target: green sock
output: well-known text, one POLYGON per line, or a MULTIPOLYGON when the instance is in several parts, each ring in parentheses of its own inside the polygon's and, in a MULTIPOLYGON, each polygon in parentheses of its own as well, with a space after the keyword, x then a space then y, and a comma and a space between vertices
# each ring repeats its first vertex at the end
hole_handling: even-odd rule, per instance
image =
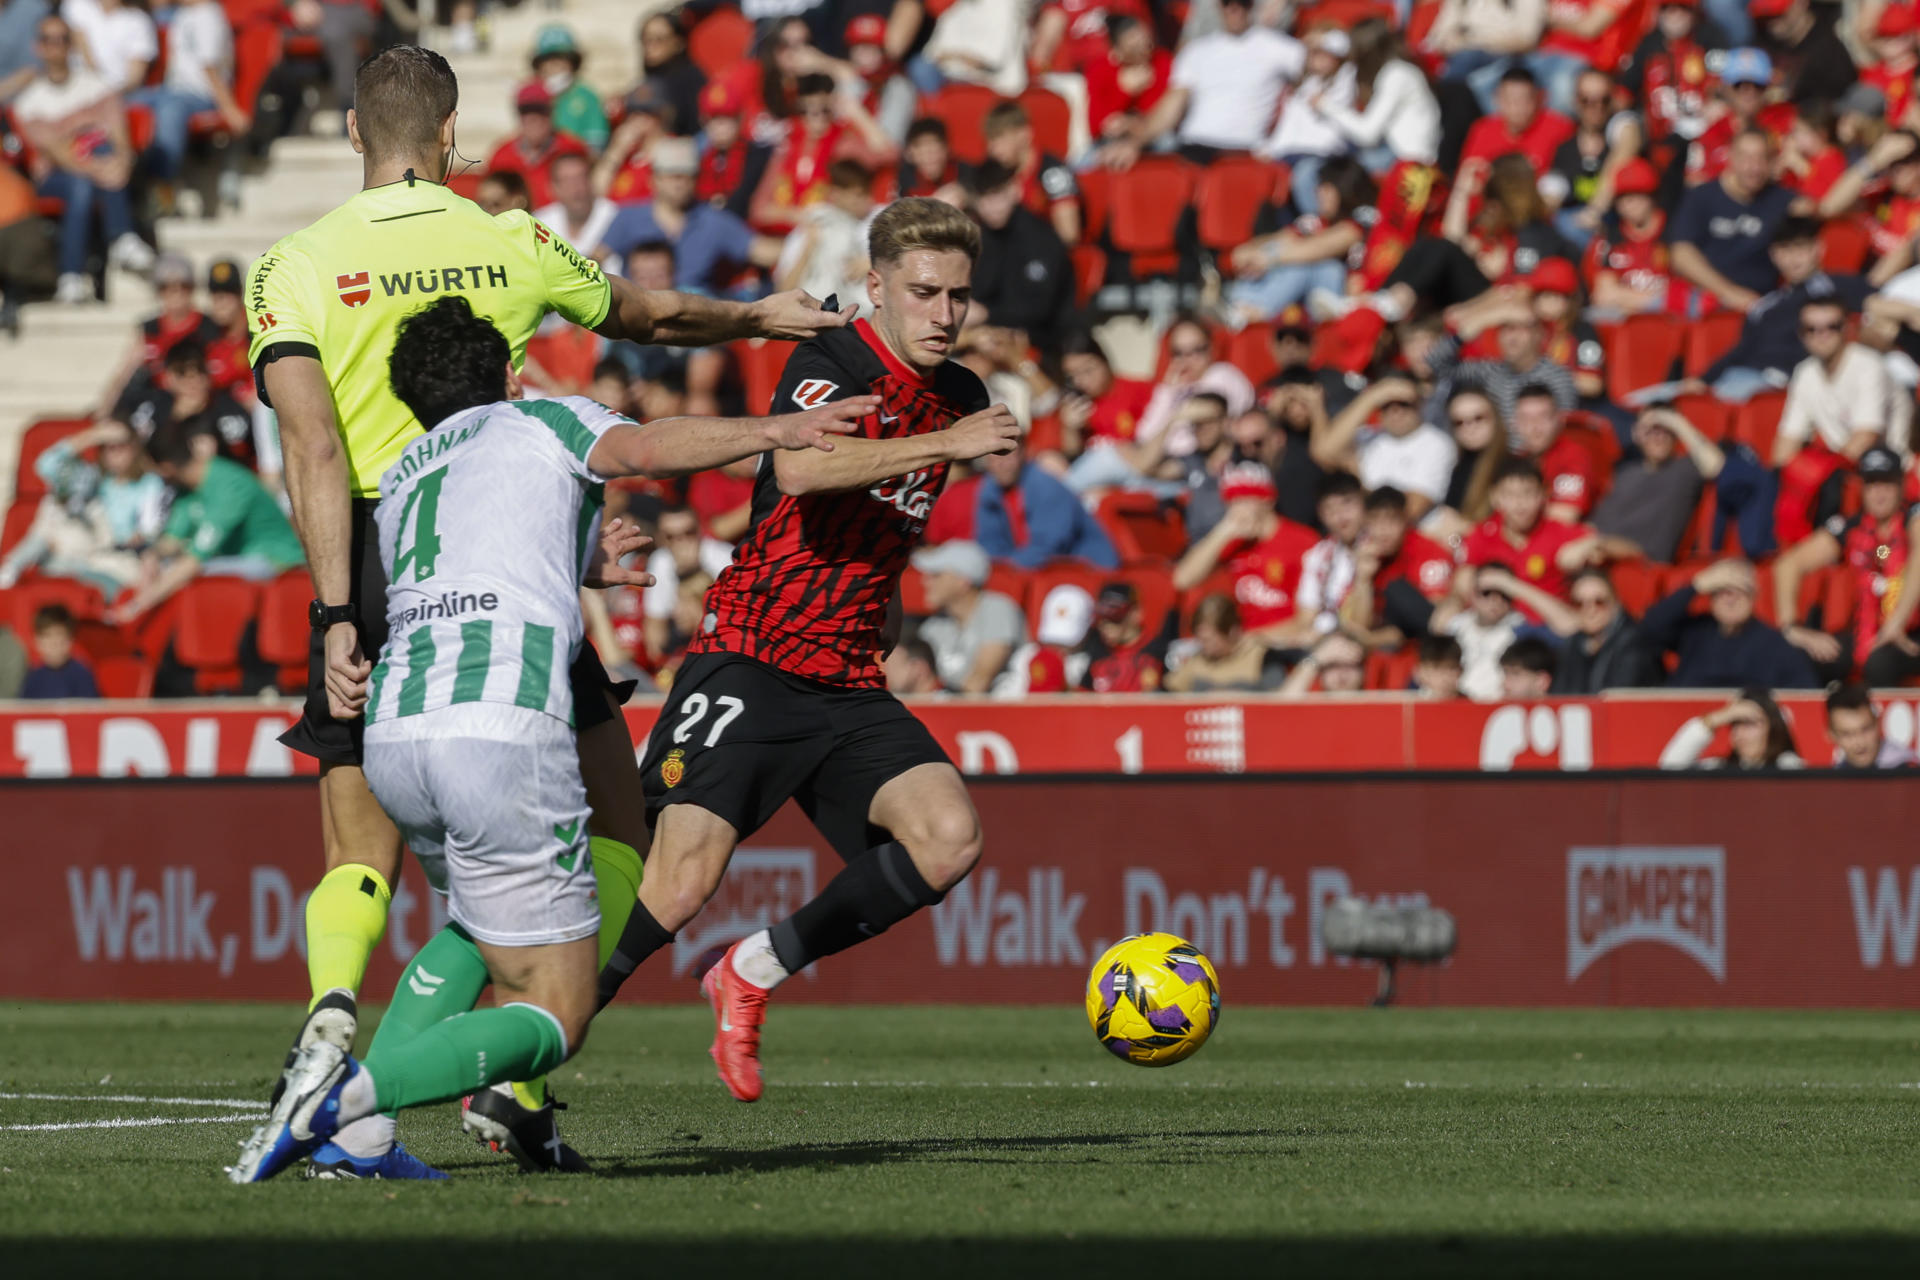
POLYGON ((368 1054, 395 1049, 435 1024, 473 1009, 490 976, 476 944, 461 926, 450 922, 415 955, 398 980, 394 996, 379 1024, 368 1054))
POLYGON ((497 1082, 544 1074, 564 1062, 568 1050, 558 1023, 549 1013, 530 1004, 516 1003, 497 1008, 476 1010, 438 1022, 389 1050, 376 1045, 363 1062, 374 1083, 376 1109, 385 1112, 448 1100, 497 1082))
POLYGON ((384 930, 392 893, 381 874, 369 867, 348 862, 329 871, 308 897, 305 915, 308 966, 312 994, 309 1009, 329 990, 340 988, 357 994, 371 955, 384 930))
MULTIPOLYGON (((632 913, 643 874, 642 860, 633 847, 606 837, 595 836, 590 839, 590 851, 602 920, 598 937, 598 965, 604 966, 632 913)), ((528 1109, 537 1109, 547 1101, 547 1085, 544 1077, 514 1083, 516 1098, 528 1109)))

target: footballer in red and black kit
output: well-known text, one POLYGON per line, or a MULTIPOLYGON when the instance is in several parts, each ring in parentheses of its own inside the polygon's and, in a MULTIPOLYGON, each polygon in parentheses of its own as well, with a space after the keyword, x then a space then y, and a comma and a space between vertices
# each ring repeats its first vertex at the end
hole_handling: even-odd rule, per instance
POLYGON ((757 1045, 767 996, 786 976, 869 938, 943 898, 981 856, 980 825, 960 775, 927 729, 886 688, 880 661, 899 584, 951 464, 1011 451, 1020 443, 1020 424, 1004 406, 991 407, 981 379, 949 358, 966 315, 980 242, 978 227, 956 208, 930 199, 903 199, 887 207, 872 221, 867 295, 875 315, 804 343, 792 354, 774 395, 776 411, 869 396, 874 403, 857 430, 802 465, 780 458, 763 463, 755 484, 751 526, 706 597, 706 620, 692 642, 644 752, 641 769, 653 840, 638 904, 601 974, 601 1003, 610 1000, 627 975, 695 917, 721 882, 734 848, 792 798, 848 864, 816 897, 785 919, 734 944, 708 971, 702 984, 718 1018, 713 1057, 731 1093, 751 1102, 763 1091, 757 1045))

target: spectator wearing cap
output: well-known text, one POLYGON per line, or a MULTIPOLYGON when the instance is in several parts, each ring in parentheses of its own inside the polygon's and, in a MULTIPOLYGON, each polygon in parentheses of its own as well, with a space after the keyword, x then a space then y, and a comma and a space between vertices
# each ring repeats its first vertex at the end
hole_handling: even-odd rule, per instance
POLYGON ((1170 610, 1155 634, 1146 632, 1144 611, 1135 585, 1125 580, 1112 580, 1103 585, 1095 598, 1093 627, 1083 646, 1089 660, 1080 686, 1097 693, 1135 693, 1158 691, 1166 671, 1168 647, 1176 636, 1177 616, 1170 610))
POLYGON ((1834 102, 1837 115, 1835 134, 1837 142, 1850 156, 1864 153, 1888 131, 1885 95, 1876 89, 1856 83, 1834 102))
POLYGON ((667 128, 674 135, 692 135, 701 119, 700 96, 707 82, 705 74, 689 55, 687 35, 683 20, 677 9, 651 13, 642 19, 637 31, 643 80, 668 107, 667 128))
POLYGON ((1602 71, 1590 69, 1579 73, 1574 84, 1574 134, 1558 148, 1539 181, 1544 198, 1555 211, 1555 226, 1576 250, 1584 249, 1600 227, 1612 203, 1613 183, 1622 167, 1639 157, 1646 135, 1638 112, 1620 107, 1614 78, 1602 71))
POLYGON ((701 131, 697 141, 701 163, 696 181, 696 198, 702 203, 723 207, 743 220, 771 149, 750 141, 744 128, 745 98, 737 88, 723 80, 713 80, 701 92, 699 100, 701 131))
POLYGON ((133 344, 105 384, 103 397, 95 417, 115 415, 126 421, 123 407, 153 388, 163 369, 166 353, 178 342, 191 339, 205 346, 220 337, 218 327, 195 306, 194 272, 191 263, 180 254, 168 253, 157 257, 150 276, 160 305, 157 312, 142 321, 133 344))
POLYGON ((690 138, 663 138, 653 146, 651 166, 652 199, 622 207, 605 233, 604 248, 621 261, 632 248, 645 243, 664 242, 675 250, 675 288, 709 294, 720 293, 737 270, 744 266, 772 267, 779 261, 784 244, 781 238, 755 233, 745 222, 723 209, 695 201, 698 156, 690 138))
POLYGON ((864 94, 863 105, 885 135, 896 144, 904 141, 918 106, 918 93, 887 48, 888 19, 877 13, 863 13, 852 17, 847 24, 844 35, 848 63, 859 82, 864 94))
POLYGON ((1776 145, 1786 133, 1794 118, 1795 108, 1789 104, 1768 101, 1773 70, 1770 58, 1758 48, 1743 48, 1729 51, 1721 67, 1721 90, 1717 100, 1720 111, 1700 137, 1688 148, 1683 181, 1689 186, 1710 182, 1721 175, 1730 161, 1734 141, 1748 130, 1760 130, 1776 145))
POLYGON ((965 204, 963 185, 967 170, 953 156, 945 122, 935 117, 924 117, 913 122, 907 131, 903 155, 895 178, 899 196, 938 198, 956 206, 965 204))
POLYGON ((40 69, 10 105, 14 124, 34 150, 33 176, 40 195, 63 200, 55 300, 68 304, 83 304, 95 298, 95 284, 86 269, 96 209, 107 239, 109 264, 143 272, 155 262, 153 252, 134 231, 127 189, 134 160, 125 113, 115 88, 75 54, 71 26, 59 16, 42 18, 34 36, 40 69))
POLYGON ((611 199, 596 195, 593 187, 591 162, 585 155, 566 155, 555 158, 550 168, 550 187, 554 201, 536 211, 536 216, 583 256, 596 259, 606 247, 606 236, 621 209, 611 199))
POLYGON ((1523 67, 1510 67, 1495 74, 1496 85, 1484 99, 1488 115, 1474 123, 1468 133, 1460 155, 1463 172, 1468 162, 1477 161, 1488 164, 1501 156, 1516 153, 1525 157, 1536 173, 1546 172, 1560 146, 1572 135, 1573 125, 1565 115, 1545 108, 1536 78, 1523 67))
POLYGON ((1632 449, 1616 464, 1611 487, 1594 507, 1591 522, 1617 559, 1640 557, 1659 563, 1671 563, 1697 506, 1704 483, 1713 483, 1726 463, 1723 451, 1680 413, 1665 405, 1642 410, 1631 430, 1632 449))
POLYGON ((1368 491, 1389 485, 1402 494, 1406 509, 1416 522, 1443 499, 1459 452, 1447 431, 1422 421, 1417 384, 1405 378, 1389 377, 1373 382, 1311 439, 1311 458, 1323 469, 1352 472, 1368 491))
POLYGON ((1825 710, 1828 733, 1834 744, 1833 768, 1844 771, 1858 771, 1920 767, 1920 756, 1886 737, 1867 684, 1853 683, 1834 688, 1827 696, 1825 710))
POLYGON ((1737 688, 1751 685, 1771 689, 1802 689, 1818 687, 1817 675, 1806 654, 1789 642, 1780 631, 1754 617, 1757 583, 1753 564, 1738 558, 1715 563, 1649 609, 1639 624, 1643 638, 1658 652, 1674 654, 1678 660, 1667 681, 1674 688, 1737 688), (1709 599, 1709 613, 1699 616, 1692 611, 1695 600, 1703 595, 1709 599))
MULTIPOLYGON (((1103 143, 1134 138, 1171 83, 1172 55, 1155 44, 1153 32, 1143 16, 1118 12, 1108 4, 1106 22, 1110 45, 1081 68, 1087 82, 1089 126, 1094 140, 1103 143)), ((1048 13, 1060 13, 1059 6, 1043 11, 1043 25, 1048 13)))
POLYGON ((1238 606, 1231 595, 1216 592, 1203 598, 1194 609, 1191 640, 1170 647, 1170 656, 1179 655, 1162 683, 1165 691, 1178 693, 1245 692, 1267 691, 1276 688, 1283 679, 1283 667, 1270 660, 1271 650, 1244 630, 1238 606))
POLYGON ((1031 120, 1024 106, 1015 101, 1003 101, 990 108, 981 122, 986 158, 1013 171, 1020 181, 1020 200, 1025 207, 1049 222, 1064 244, 1078 244, 1082 231, 1078 185, 1071 169, 1058 157, 1042 151, 1036 142, 1031 120))
POLYGON ((1795 368, 1807 357, 1808 349, 1800 334, 1800 310, 1811 301, 1835 301, 1851 314, 1863 307, 1871 287, 1859 276, 1830 274, 1821 267, 1820 223, 1811 218, 1790 215, 1778 227, 1768 253, 1781 282, 1748 310, 1737 343, 1703 371, 1699 378, 1681 381, 1681 393, 1711 393, 1723 402, 1743 403, 1764 391, 1785 389, 1795 368))
POLYGON ((594 164, 594 183, 595 189, 621 206, 644 202, 652 196, 652 163, 654 147, 669 137, 668 121, 673 109, 651 82, 642 80, 625 98, 625 117, 613 131, 607 147, 594 164))
POLYGON ((1809 656, 1825 675, 1840 677, 1853 670, 1861 671, 1870 685, 1891 687, 1920 672, 1920 647, 1912 638, 1920 592, 1907 589, 1908 567, 1920 567, 1920 506, 1906 502, 1902 461, 1890 450, 1876 445, 1862 455, 1856 471, 1860 480, 1860 510, 1850 516, 1837 512, 1775 560, 1776 620, 1786 638, 1809 656), (1800 588, 1809 576, 1835 564, 1853 579, 1856 601, 1853 635, 1833 633, 1802 618, 1800 588))
POLYGON ((926 601, 933 612, 920 626, 918 636, 932 647, 941 683, 952 692, 980 694, 994 690, 1008 675, 1009 660, 1026 639, 1025 619, 1018 605, 1008 596, 985 588, 991 573, 990 559, 976 542, 954 541, 914 552, 912 562, 925 578, 926 601))
POLYGON ((488 172, 512 172, 521 175, 527 182, 530 200, 535 208, 552 202, 551 164, 560 155, 589 156, 588 148, 580 139, 556 129, 553 117, 554 96, 543 83, 534 82, 520 86, 515 99, 518 121, 517 132, 498 146, 488 161, 488 172))
POLYGON ((1023 333, 1043 349, 1051 346, 1073 307, 1074 275, 1068 251, 1054 227, 1023 204, 1021 175, 997 159, 988 158, 967 177, 970 212, 980 227, 981 249, 973 270, 973 293, 967 317, 969 327, 986 324, 1023 333))
POLYGON ((893 160, 893 145, 858 100, 839 93, 832 76, 813 71, 798 78, 794 117, 787 122, 785 136, 775 147, 751 203, 750 223, 766 234, 784 234, 796 226, 802 209, 820 197, 831 161, 841 158, 854 159, 873 169, 893 160))
MULTIPOLYGON (((1839 36, 1836 22, 1815 17, 1811 0, 1748 0, 1747 11, 1760 28, 1753 42, 1767 50, 1782 69, 1782 87, 1789 101, 1796 104, 1812 100, 1838 101, 1858 79, 1858 71, 1847 45, 1839 36)), ((1735 41, 1741 43, 1726 10, 1731 0, 1722 0, 1709 11, 1735 41)))
POLYGON ((1120 560, 1108 536, 1068 488, 1029 459, 1024 443, 1010 452, 982 459, 984 478, 976 490, 974 537, 990 557, 1034 570, 1057 558, 1079 558, 1103 568, 1117 568, 1120 560))
POLYGON ((774 270, 775 288, 781 290, 798 288, 817 298, 835 298, 843 311, 850 307, 866 313, 870 308, 865 287, 869 267, 868 232, 874 211, 873 173, 856 161, 842 158, 830 164, 824 197, 804 210, 800 224, 788 235, 774 270))
MULTIPOLYGON (((1717 79, 1708 66, 1709 44, 1724 32, 1703 29, 1696 0, 1659 0, 1653 25, 1642 38, 1621 71, 1623 87, 1643 106, 1648 142, 1658 143, 1673 139, 1685 144, 1699 137, 1707 128, 1717 79)), ((1751 43, 1750 37, 1741 36, 1737 43, 1751 43)), ((1731 0, 1737 9, 1745 0, 1731 0)))
POLYGON ((1652 165, 1641 157, 1624 164, 1614 178, 1613 216, 1588 245, 1582 262, 1591 302, 1597 309, 1628 314, 1663 311, 1668 307, 1672 292, 1668 247, 1665 241, 1666 215, 1655 200, 1660 178, 1652 165))
POLYGON ((1744 312, 1778 284, 1778 272, 1767 255, 1774 236, 1796 196, 1770 179, 1774 147, 1768 135, 1756 129, 1740 134, 1732 144, 1727 167, 1718 179, 1688 190, 1667 230, 1673 274, 1697 290, 1694 305, 1711 309, 1717 306, 1744 312))
POLYGON ((1082 687, 1089 659, 1082 647, 1093 627, 1095 598, 1081 586, 1065 583, 1053 587, 1044 598, 1034 644, 1024 647, 1015 664, 1025 672, 1027 693, 1062 693, 1082 687))
POLYGON ((606 147, 610 135, 609 124, 598 95, 579 78, 583 57, 571 29, 560 23, 547 23, 536 34, 531 60, 533 81, 545 89, 549 97, 552 126, 560 133, 576 138, 595 154, 606 147))
POLYGON ((1351 31, 1347 64, 1353 75, 1351 99, 1342 103, 1329 93, 1321 96, 1317 107, 1371 173, 1385 174, 1398 162, 1427 166, 1437 162, 1441 137, 1441 111, 1423 71, 1407 59, 1396 30, 1380 18, 1366 18, 1351 31))
POLYGON ((1229 323, 1237 327, 1269 321, 1317 291, 1343 296, 1350 264, 1361 252, 1376 196, 1374 180, 1355 158, 1336 156, 1309 166, 1315 185, 1296 188, 1298 199, 1311 200, 1311 207, 1288 227, 1270 235, 1258 236, 1234 248, 1229 260, 1237 279, 1229 285, 1229 323))
POLYGON ((1449 594, 1454 568, 1452 552, 1412 529, 1408 496, 1392 486, 1382 486, 1365 495, 1361 537, 1355 551, 1353 582, 1339 608, 1339 623, 1350 632, 1379 645, 1396 644, 1405 637, 1426 632, 1434 609, 1449 594))
MULTIPOLYGON (((1289 166, 1301 199, 1312 202, 1318 189, 1320 165, 1326 159, 1348 151, 1346 136, 1333 124, 1327 113, 1335 106, 1352 107, 1354 92, 1354 70, 1346 63, 1351 50, 1350 36, 1343 30, 1329 26, 1309 33, 1305 38, 1306 52, 1304 75, 1297 87, 1288 95, 1272 131, 1259 148, 1262 155, 1289 166)), ((1302 212, 1314 213, 1313 204, 1307 203, 1302 212)))
POLYGON ((1262 463, 1244 462, 1230 465, 1222 475, 1221 490, 1228 509, 1216 527, 1188 549, 1174 569, 1174 586, 1183 591, 1199 586, 1217 570, 1226 570, 1245 627, 1265 645, 1284 631, 1299 611, 1298 593, 1304 556, 1319 541, 1311 529, 1282 518, 1274 509, 1276 491, 1272 474, 1262 463))
POLYGON ((254 405, 256 397, 249 360, 250 334, 243 298, 244 278, 239 262, 224 257, 209 264, 206 280, 207 303, 205 315, 209 323, 202 331, 205 358, 215 391, 229 394, 245 405, 254 405))
POLYGON ((1223 152, 1252 152, 1260 146, 1280 104, 1283 91, 1299 81, 1305 69, 1306 49, 1298 40, 1254 22, 1252 0, 1220 0, 1220 30, 1187 40, 1174 59, 1169 87, 1132 137, 1110 142, 1103 152, 1109 168, 1129 168, 1144 149, 1169 136, 1175 137, 1183 155, 1197 163, 1206 163, 1223 152))

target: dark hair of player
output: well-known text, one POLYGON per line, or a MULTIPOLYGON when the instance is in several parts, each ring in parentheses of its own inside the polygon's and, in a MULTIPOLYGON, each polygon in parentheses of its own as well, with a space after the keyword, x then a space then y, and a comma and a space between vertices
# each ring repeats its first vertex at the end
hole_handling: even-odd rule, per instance
POLYGON ((390 380, 395 396, 428 428, 463 410, 507 398, 506 371, 512 354, 506 339, 491 322, 474 314, 466 298, 449 294, 401 320, 390 360, 390 380))
POLYGON ((925 250, 963 252, 973 261, 977 261, 980 249, 979 228, 966 214, 946 203, 928 198, 910 197, 895 201, 874 218, 869 234, 870 260, 877 266, 896 264, 905 253, 925 250))
POLYGON ((363 61, 356 74, 354 107, 358 132, 371 160, 436 154, 439 148, 439 130, 458 105, 457 77, 444 57, 430 49, 412 45, 394 45, 363 61))

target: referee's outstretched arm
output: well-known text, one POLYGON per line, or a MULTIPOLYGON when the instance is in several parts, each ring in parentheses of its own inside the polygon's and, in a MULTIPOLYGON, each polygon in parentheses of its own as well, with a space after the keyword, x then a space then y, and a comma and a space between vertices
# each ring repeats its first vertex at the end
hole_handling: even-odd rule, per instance
POLYGON ((820 301, 800 290, 778 293, 752 303, 731 302, 678 292, 640 290, 621 277, 607 277, 613 296, 607 317, 595 330, 604 337, 652 345, 701 346, 748 338, 769 338, 802 341, 852 322, 855 308, 840 312, 824 310, 820 301))

